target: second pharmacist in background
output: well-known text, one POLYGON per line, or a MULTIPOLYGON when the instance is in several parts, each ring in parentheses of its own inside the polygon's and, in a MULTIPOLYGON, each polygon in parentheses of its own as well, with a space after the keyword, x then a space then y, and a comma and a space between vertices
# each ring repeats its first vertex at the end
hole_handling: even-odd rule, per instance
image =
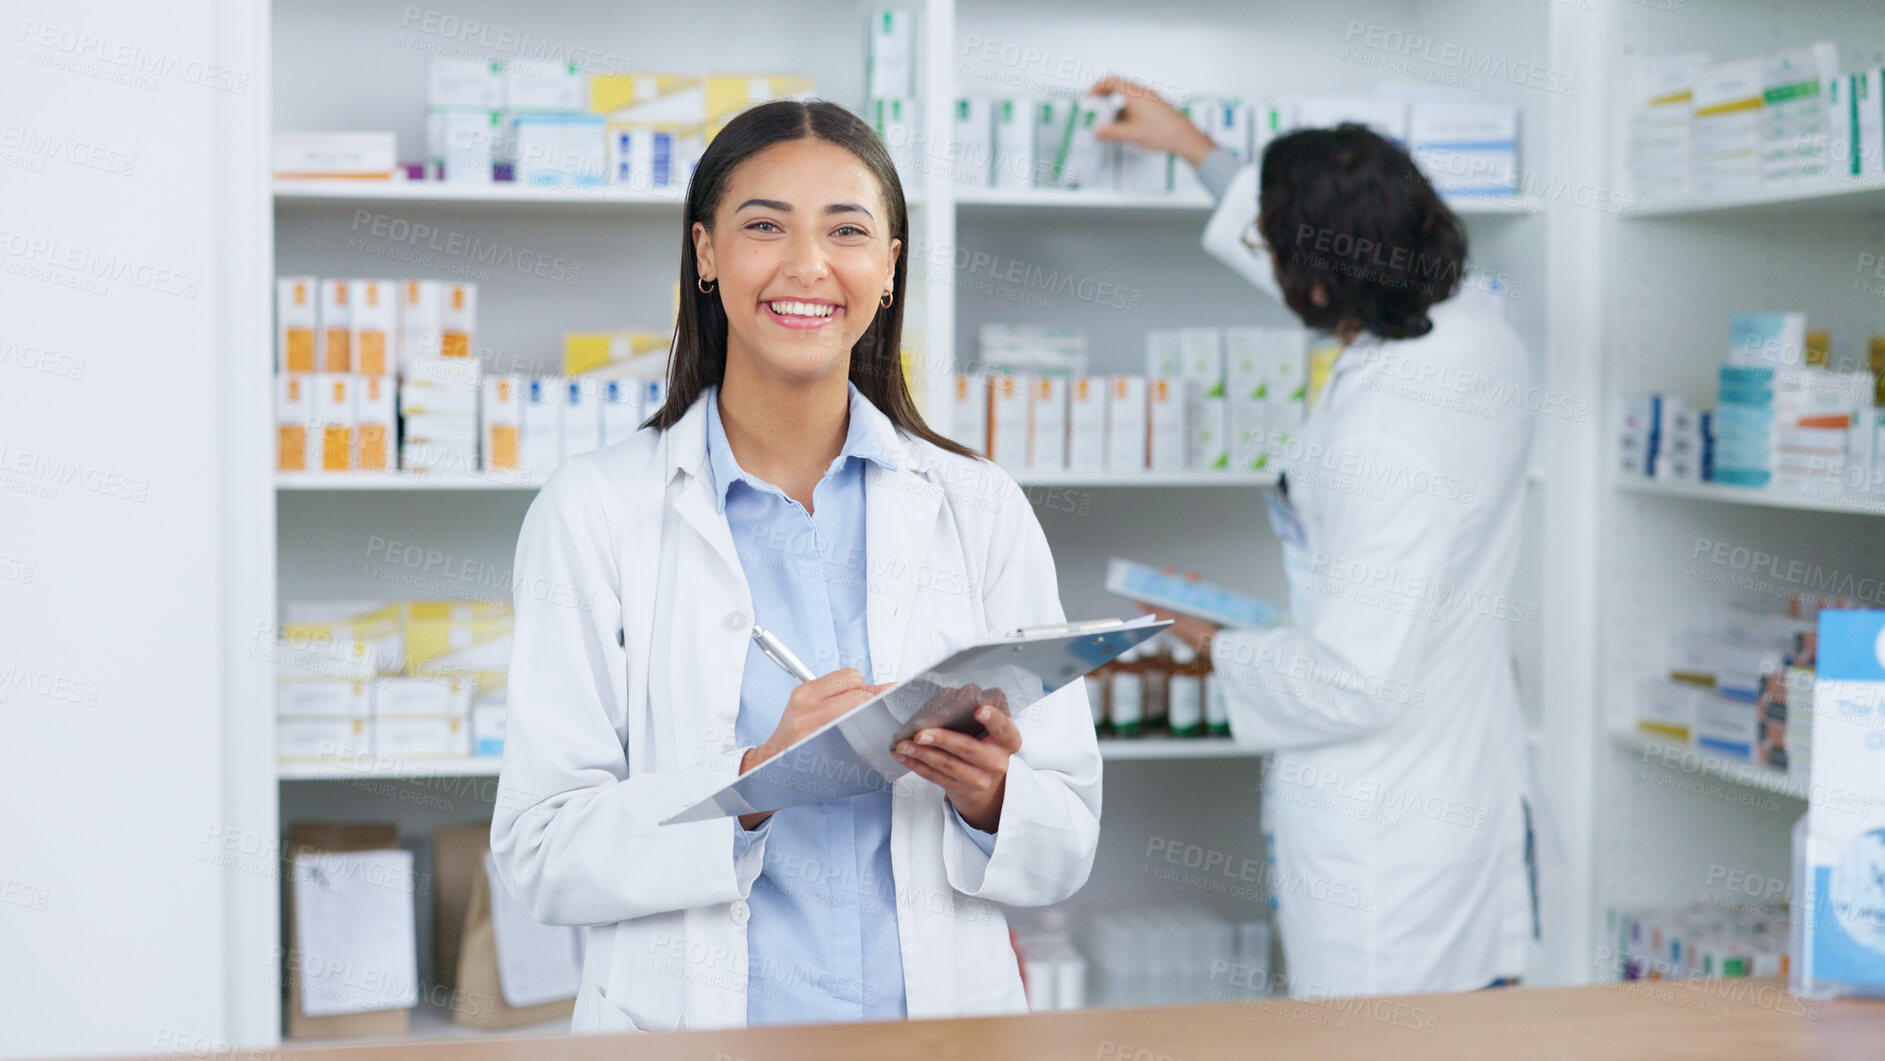
POLYGON ((1203 247, 1343 346, 1297 438, 1272 447, 1284 478, 1266 498, 1288 571, 1291 623, 1268 629, 1219 629, 1201 620, 1177 616, 1174 632, 1208 655, 1220 675, 1236 740, 1277 751, 1266 776, 1263 807, 1276 869, 1274 888, 1292 995, 1320 996, 1478 989, 1515 981, 1538 926, 1526 749, 1506 610, 1479 604, 1506 600, 1518 557, 1532 422, 1524 408, 1448 401, 1459 381, 1488 381, 1524 392, 1529 375, 1525 350, 1488 293, 1460 288, 1467 250, 1465 229, 1401 148, 1361 126, 1298 131, 1273 140, 1257 165, 1242 165, 1158 96, 1118 78, 1092 90, 1126 96, 1119 118, 1101 136, 1184 157, 1218 201, 1203 247))

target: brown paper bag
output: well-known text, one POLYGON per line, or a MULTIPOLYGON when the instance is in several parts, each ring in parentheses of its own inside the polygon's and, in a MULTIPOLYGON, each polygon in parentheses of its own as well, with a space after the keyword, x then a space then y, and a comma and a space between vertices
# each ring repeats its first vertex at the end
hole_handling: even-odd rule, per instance
MULTIPOLYGON (((411 1009, 398 1009, 310 1018, 302 1012, 298 968, 299 949, 294 926, 292 873, 286 873, 285 880, 288 950, 286 976, 286 1036, 293 1039, 349 1037, 403 1037, 410 1034, 411 1009)), ((290 828, 286 868, 291 868, 295 856, 308 850, 334 853, 392 849, 398 847, 396 826, 389 822, 339 822, 331 823, 297 823, 290 828)))
POLYGON ((521 1008, 511 1007, 504 1001, 499 976, 489 885, 483 861, 488 847, 489 825, 442 828, 435 836, 434 859, 437 901, 435 931, 441 981, 449 976, 455 1022, 493 1030, 568 1018, 573 1014, 574 998, 521 1008))

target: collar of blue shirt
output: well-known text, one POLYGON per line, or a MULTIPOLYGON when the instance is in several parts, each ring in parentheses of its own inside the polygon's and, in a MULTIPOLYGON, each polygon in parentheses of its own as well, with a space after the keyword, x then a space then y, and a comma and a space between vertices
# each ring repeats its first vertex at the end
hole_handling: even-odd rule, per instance
MULTIPOLYGON (((847 383, 849 398, 849 419, 845 441, 827 474, 831 474, 851 459, 874 461, 888 470, 897 471, 900 449, 894 424, 853 384, 847 383)), ((745 481, 756 488, 776 489, 748 474, 741 468, 732 452, 717 410, 717 387, 710 387, 702 394, 706 416, 706 446, 714 499, 720 512, 724 514, 727 492, 735 482, 745 481)))

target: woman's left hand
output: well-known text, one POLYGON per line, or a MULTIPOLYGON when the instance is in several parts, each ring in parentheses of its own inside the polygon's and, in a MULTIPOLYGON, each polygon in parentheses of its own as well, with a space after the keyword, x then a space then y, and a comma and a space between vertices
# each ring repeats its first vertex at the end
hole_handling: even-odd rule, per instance
POLYGON ((921 729, 913 737, 900 743, 893 751, 898 761, 920 776, 940 786, 965 822, 983 832, 996 833, 1000 818, 1010 757, 1021 749, 1022 739, 1016 724, 1007 712, 985 704, 977 709, 975 716, 986 732, 979 738, 937 727, 921 729))

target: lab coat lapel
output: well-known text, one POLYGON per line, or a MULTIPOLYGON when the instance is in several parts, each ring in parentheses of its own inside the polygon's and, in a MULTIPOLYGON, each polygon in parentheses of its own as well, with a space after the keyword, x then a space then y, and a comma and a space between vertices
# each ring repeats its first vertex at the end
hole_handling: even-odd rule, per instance
POLYGON ((867 627, 873 671, 872 682, 901 679, 908 631, 941 500, 942 487, 912 470, 908 447, 895 470, 869 461, 866 474, 867 627))

